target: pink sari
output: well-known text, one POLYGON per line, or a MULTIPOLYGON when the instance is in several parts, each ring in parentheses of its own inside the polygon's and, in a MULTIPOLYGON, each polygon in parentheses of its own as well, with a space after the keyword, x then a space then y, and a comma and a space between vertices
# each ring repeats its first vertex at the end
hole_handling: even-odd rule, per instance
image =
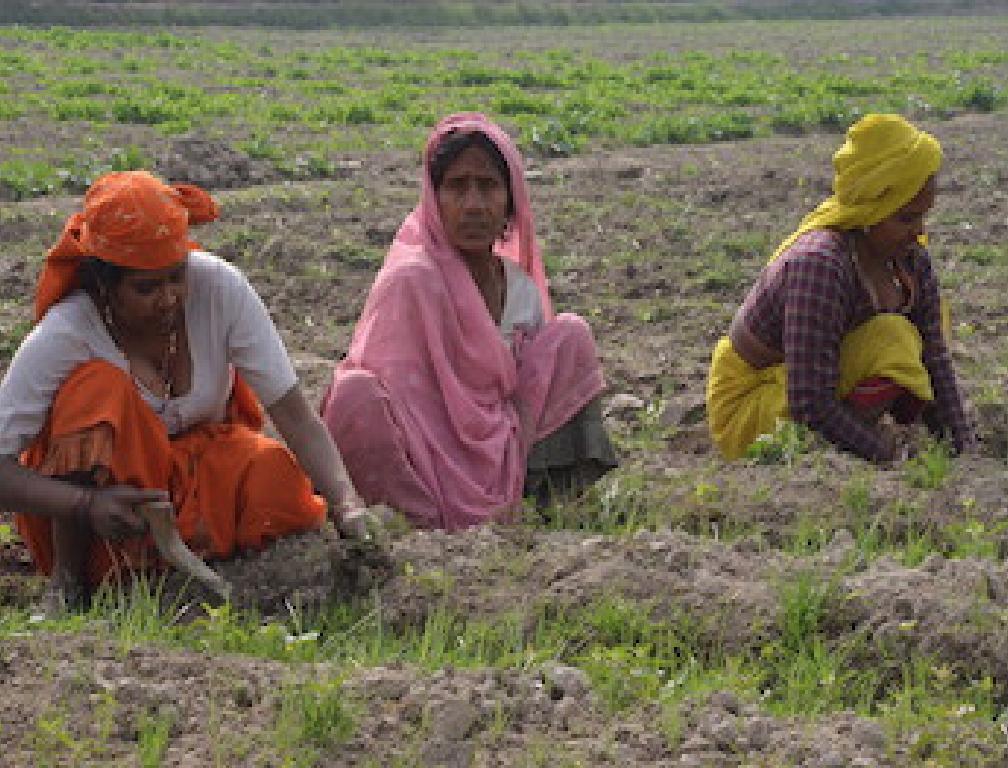
POLYGON ((401 510, 417 525, 455 530, 491 520, 507 519, 521 501, 529 446, 564 425, 603 389, 604 382, 592 334, 583 319, 569 313, 553 317, 520 156, 507 134, 480 114, 454 115, 440 122, 429 138, 424 155, 421 201, 402 224, 366 301, 346 359, 337 366, 320 409, 361 495, 370 503, 385 502, 401 510), (432 152, 450 131, 481 131, 495 143, 508 163, 515 213, 506 236, 494 249, 502 257, 514 260, 530 275, 539 290, 547 323, 535 332, 517 331, 512 350, 504 343, 465 264, 444 234, 429 168, 432 152))

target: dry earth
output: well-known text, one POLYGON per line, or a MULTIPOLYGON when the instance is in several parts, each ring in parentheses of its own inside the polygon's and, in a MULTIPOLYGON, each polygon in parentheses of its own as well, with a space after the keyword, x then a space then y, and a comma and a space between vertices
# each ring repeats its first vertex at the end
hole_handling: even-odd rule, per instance
MULTIPOLYGON (((600 151, 573 158, 531 160, 529 174, 557 306, 590 319, 609 378, 609 419, 625 465, 599 492, 592 520, 577 503, 543 526, 497 526, 457 535, 403 531, 393 535, 388 554, 362 553, 325 535, 301 537, 219 566, 237 588, 236 601, 273 615, 295 596, 306 608, 349 597, 379 601, 390 629, 415 627, 444 606, 489 621, 523 611, 529 631, 542 610, 565 612, 615 594, 645 605, 655 619, 689 617, 703 641, 738 653, 759 648, 778 633, 779 584, 809 571, 835 586, 826 616, 830 636, 837 643, 861 637, 865 664, 896 680, 912 654, 931 655, 963 683, 992 676, 1001 708, 1008 704, 1008 570, 1003 559, 1008 549, 1008 420, 1005 403, 1008 252, 1008 131, 1003 115, 965 115, 929 126, 946 146, 940 201, 932 219, 933 252, 955 315, 953 349, 964 387, 977 407, 984 439, 983 456, 955 461, 936 488, 918 487, 903 469, 880 470, 821 446, 787 464, 724 464, 715 456, 703 424, 702 395, 709 352, 772 246, 829 190, 829 156, 840 140, 836 135, 781 138, 709 146, 600 151), (866 559, 855 544, 867 521, 896 548, 927 536, 933 547, 911 568, 890 555, 866 559), (627 524, 627 535, 600 533, 599 514, 627 524), (962 556, 969 535, 977 552, 962 556)), ((357 669, 341 682, 358 711, 350 742, 322 758, 322 765, 428 765, 923 766, 915 732, 883 730, 876 722, 844 712, 811 718, 770 717, 757 703, 720 691, 686 702, 678 740, 667 737, 652 706, 611 714, 599 701, 583 672, 569 668, 441 670, 433 674, 402 666, 357 669)), ((417 158, 412 152, 343 158, 340 178, 308 183, 285 182, 220 140, 192 137, 156 147, 157 169, 169 177, 196 179, 219 191, 223 218, 197 234, 205 245, 244 268, 267 302, 313 399, 342 352, 384 249, 416 197, 417 158)), ((124 648, 86 632, 67 636, 38 633, 5 641, 0 652, 4 694, 0 703, 1 765, 33 765, 39 722, 59 711, 79 737, 102 745, 88 764, 136 764, 137 717, 169 708, 175 724, 164 765, 278 765, 269 736, 282 688, 295 678, 327 678, 334 670, 147 646, 124 648)), ((0 325, 9 336, 28 321, 31 291, 41 256, 78 200, 53 198, 0 205, 0 325)), ((0 600, 7 605, 29 605, 38 595, 22 548, 0 544, 0 600)), ((944 744, 965 765, 1005 765, 1006 747, 977 736, 967 720, 949 725, 944 744)), ((184 588, 169 579, 170 595, 184 588)))

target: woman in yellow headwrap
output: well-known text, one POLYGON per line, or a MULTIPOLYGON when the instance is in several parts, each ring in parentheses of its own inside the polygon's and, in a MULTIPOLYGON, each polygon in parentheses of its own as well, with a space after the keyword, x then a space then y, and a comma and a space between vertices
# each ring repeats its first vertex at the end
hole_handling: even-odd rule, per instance
POLYGON ((935 199, 935 177, 943 156, 937 140, 896 115, 868 115, 849 128, 844 145, 834 154, 833 195, 812 211, 780 246, 757 279, 714 352, 707 387, 708 421, 714 441, 725 458, 740 458, 759 435, 773 431, 779 418, 789 418, 813 428, 837 446, 870 460, 891 461, 907 455, 911 447, 902 443, 899 431, 884 428, 877 417, 888 411, 901 424, 923 416, 931 429, 948 437, 958 451, 971 446, 975 439, 956 380, 944 334, 937 283, 925 245, 924 220, 935 199))
POLYGON ((20 347, 0 385, 0 503, 17 514, 18 526, 41 572, 53 575, 53 595, 79 604, 89 589, 119 567, 135 568, 156 561, 140 505, 158 505, 172 516, 182 539, 201 557, 227 557, 237 549, 256 548, 277 537, 318 527, 325 519, 327 505, 342 530, 358 534, 367 515, 325 427, 305 400, 283 345, 262 302, 240 271, 190 242, 187 227, 215 219, 218 206, 204 190, 188 185, 169 186, 144 171, 108 174, 95 182, 85 196, 83 210, 69 217, 59 241, 49 252, 36 289, 36 325, 20 347), (264 405, 288 447, 261 434, 264 405))

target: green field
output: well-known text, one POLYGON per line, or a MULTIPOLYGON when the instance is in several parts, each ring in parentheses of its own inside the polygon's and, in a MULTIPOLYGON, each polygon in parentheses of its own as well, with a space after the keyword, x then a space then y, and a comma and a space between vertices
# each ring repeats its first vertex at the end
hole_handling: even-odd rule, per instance
POLYGON ((930 119, 1003 109, 1008 101, 1004 88, 1008 67, 1004 20, 919 20, 863 24, 855 49, 831 50, 830 40, 840 28, 835 22, 773 24, 773 35, 792 38, 798 47, 786 53, 759 45, 764 29, 756 23, 576 28, 558 33, 531 29, 521 50, 499 45, 487 31, 460 36, 452 46, 435 39, 405 46, 363 33, 282 35, 227 31, 149 33, 0 27, 0 120, 23 125, 38 123, 72 126, 74 136, 51 146, 0 147, 0 194, 16 199, 59 191, 80 191, 99 170, 139 167, 151 163, 139 137, 129 144, 101 139, 114 126, 141 126, 164 137, 189 132, 226 137, 253 158, 269 160, 288 176, 331 176, 338 153, 416 147, 439 115, 471 108, 495 115, 514 131, 523 150, 534 155, 569 155, 589 148, 709 142, 844 128, 867 111, 886 111, 930 119))

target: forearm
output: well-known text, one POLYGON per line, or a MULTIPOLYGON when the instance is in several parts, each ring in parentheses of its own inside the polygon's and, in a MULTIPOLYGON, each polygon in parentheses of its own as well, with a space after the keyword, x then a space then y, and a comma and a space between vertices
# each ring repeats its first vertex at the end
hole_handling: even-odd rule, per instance
POLYGON ((879 429, 862 421, 847 404, 837 399, 832 391, 817 396, 813 393, 788 391, 790 417, 796 421, 804 424, 820 434, 829 442, 866 460, 876 461, 889 459, 887 445, 879 429))
POLYGON ((299 387, 295 387, 268 410, 276 428, 318 492, 329 504, 330 514, 337 519, 344 509, 362 505, 332 438, 318 415, 307 406, 299 387))
POLYGON ((956 450, 960 452, 976 442, 975 428, 967 415, 965 403, 947 355, 942 360, 927 364, 931 378, 935 397, 935 413, 941 426, 943 434, 950 438, 956 450))
POLYGON ((930 377, 935 398, 934 411, 943 434, 951 439, 957 450, 962 450, 976 441, 975 427, 967 416, 964 398, 958 384, 947 339, 942 327, 942 304, 936 277, 932 269, 929 255, 924 253, 915 261, 918 271, 918 280, 921 287, 921 299, 911 317, 921 334, 923 345, 923 361, 930 377))
POLYGON ((287 443, 320 495, 326 499, 332 512, 340 511, 348 506, 356 506, 360 504, 355 489, 339 454, 328 432, 318 416, 313 413, 302 430, 293 436, 293 442, 287 438, 287 443))
POLYGON ((20 512, 34 514, 52 518, 67 518, 87 507, 89 491, 80 487, 64 481, 46 477, 31 469, 19 465, 12 456, 0 457, 0 508, 10 512, 20 512))

